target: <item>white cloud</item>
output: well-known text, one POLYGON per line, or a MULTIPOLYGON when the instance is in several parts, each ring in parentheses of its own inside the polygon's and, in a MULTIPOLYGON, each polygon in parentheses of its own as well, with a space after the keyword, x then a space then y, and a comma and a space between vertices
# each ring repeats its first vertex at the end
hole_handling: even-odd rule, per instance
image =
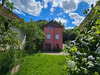
POLYGON ((46 18, 47 22, 49 19, 50 18, 46 18))
POLYGON ((55 10, 56 9, 52 8, 49 10, 53 13, 55 10))
POLYGON ((67 17, 63 15, 63 18, 67 17))
POLYGON ((76 4, 74 0, 68 0, 70 1, 67 0, 63 2, 61 8, 63 8, 64 12, 67 13, 71 12, 76 10, 78 6, 77 3, 76 4))
POLYGON ((64 29, 74 29, 74 27, 67 27, 64 29))
POLYGON ((77 13, 70 13, 69 15, 71 19, 73 19, 75 20, 71 23, 76 25, 79 26, 82 21, 83 21, 85 17, 81 16, 77 13))
POLYGON ((90 7, 92 3, 93 5, 94 3, 94 6, 97 0, 43 0, 44 2, 45 7, 47 8, 49 6, 47 5, 50 1, 51 5, 51 9, 53 7, 59 7, 63 9, 65 13, 69 13, 74 11, 78 8, 78 4, 82 2, 85 2, 89 4, 90 7))
POLYGON ((62 24, 67 25, 65 24, 69 21, 60 17, 57 18, 53 19, 57 21, 57 22, 61 22, 62 24))
POLYGON ((59 16, 63 14, 64 13, 58 13, 57 16, 59 16))
POLYGON ((25 16, 25 15, 21 10, 15 9, 12 11, 15 13, 21 14, 25 16))
MULTIPOLYGON (((52 4, 51 5, 51 10, 50 8, 51 12, 55 11, 52 9, 55 7, 59 7, 63 9, 65 13, 71 13, 75 11, 78 7, 78 4, 81 2, 85 2, 89 4, 90 7, 92 3, 93 4, 96 4, 94 3, 98 0, 43 0, 43 5, 42 2, 34 0, 12 0, 13 3, 14 3, 15 8, 16 8, 25 12, 32 15, 37 16, 41 13, 42 9, 43 8, 47 8, 48 7, 48 3, 52 4)), ((11 1, 11 0, 8 0, 10 1, 11 1)))
POLYGON ((44 2, 44 8, 47 8, 48 7, 48 3, 53 1, 51 0, 43 0, 44 2))
POLYGON ((43 7, 40 1, 30 0, 12 0, 12 2, 13 2, 15 7, 20 10, 22 10, 27 13, 31 15, 38 16, 40 14, 43 7))

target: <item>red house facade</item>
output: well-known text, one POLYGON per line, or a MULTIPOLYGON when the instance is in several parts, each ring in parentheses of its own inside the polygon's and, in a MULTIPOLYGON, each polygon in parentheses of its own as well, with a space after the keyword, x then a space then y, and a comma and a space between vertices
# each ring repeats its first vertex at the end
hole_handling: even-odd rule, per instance
POLYGON ((44 43, 44 50, 53 50, 57 48, 61 49, 62 51, 63 47, 63 38, 62 37, 63 33, 62 35, 63 28, 64 27, 60 25, 52 20, 53 21, 51 21, 45 25, 44 26, 44 31, 46 39, 44 43))

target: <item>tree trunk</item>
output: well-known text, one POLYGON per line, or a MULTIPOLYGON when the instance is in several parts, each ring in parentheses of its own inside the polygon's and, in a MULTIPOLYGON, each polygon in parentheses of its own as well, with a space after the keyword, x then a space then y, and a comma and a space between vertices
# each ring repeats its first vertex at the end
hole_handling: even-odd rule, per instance
POLYGON ((6 0, 2 0, 2 5, 4 8, 5 1, 6 0))

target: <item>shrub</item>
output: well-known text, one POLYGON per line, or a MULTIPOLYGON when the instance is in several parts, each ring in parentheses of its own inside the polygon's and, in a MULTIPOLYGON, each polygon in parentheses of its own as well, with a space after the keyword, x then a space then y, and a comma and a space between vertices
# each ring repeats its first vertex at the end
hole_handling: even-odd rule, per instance
POLYGON ((66 59, 67 61, 67 68, 69 71, 69 73, 67 74, 74 75, 99 75, 100 73, 100 20, 99 22, 100 18, 100 13, 98 10, 100 10, 97 5, 95 8, 95 10, 96 10, 93 16, 92 18, 91 16, 91 20, 86 24, 84 28, 86 29, 82 31, 83 30, 80 30, 77 26, 76 29, 78 32, 78 36, 75 41, 75 45, 71 45, 70 43, 70 47, 65 47, 67 48, 64 50, 68 50, 69 54, 66 59), (96 19, 94 17, 99 18, 95 20, 96 19), (99 15, 98 17, 97 17, 98 13, 99 15))

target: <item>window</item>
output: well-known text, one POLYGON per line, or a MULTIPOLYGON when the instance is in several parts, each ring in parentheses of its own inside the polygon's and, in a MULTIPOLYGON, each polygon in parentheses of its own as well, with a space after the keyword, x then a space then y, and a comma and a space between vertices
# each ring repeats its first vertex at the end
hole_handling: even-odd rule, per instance
POLYGON ((47 39, 50 39, 50 34, 47 34, 47 39))
POLYGON ((57 39, 59 39, 59 35, 57 33, 56 38, 57 39))
POLYGON ((50 29, 53 27, 49 26, 49 30, 50 29))

